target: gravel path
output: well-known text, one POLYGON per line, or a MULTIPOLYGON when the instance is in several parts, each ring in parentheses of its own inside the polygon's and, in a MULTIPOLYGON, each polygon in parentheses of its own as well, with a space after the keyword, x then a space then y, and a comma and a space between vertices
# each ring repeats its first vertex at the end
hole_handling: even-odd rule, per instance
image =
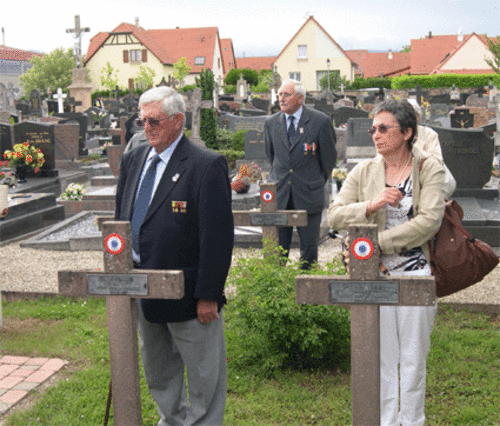
MULTIPOLYGON (((58 288, 57 283, 57 271, 65 269, 73 270, 86 269, 97 270, 103 268, 102 253, 89 251, 79 252, 73 252, 42 250, 38 249, 20 248, 20 240, 0 246, 0 265, 2 265, 2 272, 0 276, 0 290, 4 291, 27 292, 43 292, 56 293, 58 288)), ((453 303, 466 304, 500 305, 500 265, 480 283, 460 292, 440 300, 453 303)), ((319 263, 324 264, 340 253, 340 241, 329 239, 320 246, 319 255, 319 263)), ((291 252, 291 259, 298 260, 298 250, 294 248, 291 252)), ((246 251, 240 249, 236 251, 236 255, 241 255, 246 251)))

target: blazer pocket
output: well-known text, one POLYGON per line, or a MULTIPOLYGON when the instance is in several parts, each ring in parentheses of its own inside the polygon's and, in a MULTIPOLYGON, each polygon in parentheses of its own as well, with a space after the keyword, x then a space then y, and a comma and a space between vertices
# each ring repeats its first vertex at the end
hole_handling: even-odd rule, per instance
POLYGON ((322 180, 315 180, 315 181, 308 183, 307 186, 311 191, 316 190, 324 186, 325 184, 326 183, 322 180))

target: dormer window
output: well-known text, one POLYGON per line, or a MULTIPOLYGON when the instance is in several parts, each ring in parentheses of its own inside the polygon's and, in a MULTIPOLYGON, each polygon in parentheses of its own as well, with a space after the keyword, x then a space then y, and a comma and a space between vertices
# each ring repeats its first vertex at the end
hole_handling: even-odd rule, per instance
POLYGON ((195 60, 194 65, 199 66, 201 66, 205 64, 205 57, 196 57, 195 60))

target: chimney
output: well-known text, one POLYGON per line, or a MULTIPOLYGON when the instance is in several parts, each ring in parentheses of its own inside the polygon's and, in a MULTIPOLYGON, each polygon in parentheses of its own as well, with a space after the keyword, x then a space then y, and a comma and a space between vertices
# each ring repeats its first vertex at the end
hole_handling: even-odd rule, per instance
POLYGON ((462 42, 463 40, 463 35, 461 27, 458 32, 458 34, 457 38, 458 42, 462 42))
POLYGON ((5 29, 6 28, 2 27, 2 45, 5 46, 5 29))
POLYGON ((135 25, 138 29, 139 27, 139 17, 135 17, 135 25))
POLYGON ((388 58, 389 60, 393 59, 392 49, 389 49, 388 54, 388 58))
POLYGON ((429 31, 429 33, 428 38, 431 39, 432 37, 432 31, 429 31))

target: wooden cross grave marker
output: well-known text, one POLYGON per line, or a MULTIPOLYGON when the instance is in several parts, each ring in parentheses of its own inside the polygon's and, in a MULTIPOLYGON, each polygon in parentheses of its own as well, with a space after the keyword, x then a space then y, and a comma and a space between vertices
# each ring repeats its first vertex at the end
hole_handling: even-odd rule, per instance
POLYGON ((262 226, 262 236, 263 240, 275 241, 278 245, 278 227, 307 226, 307 210, 278 210, 276 196, 276 183, 260 183, 260 203, 261 211, 233 211, 233 217, 235 226, 262 226))
POLYGON ((184 279, 182 271, 151 270, 133 269, 130 221, 112 221, 113 217, 99 217, 99 227, 102 232, 104 245, 104 272, 86 271, 70 271, 66 270, 58 272, 59 294, 74 297, 105 296, 107 308, 114 421, 114 425, 127 426, 142 425, 139 377, 136 307, 135 298, 180 299, 184 292, 184 279))
POLYGON ((302 304, 349 305, 351 317, 351 385, 353 426, 380 425, 380 353, 379 306, 387 305, 396 306, 433 306, 436 300, 435 282, 433 277, 397 277, 381 278, 379 272, 378 225, 349 226, 350 249, 349 262, 350 276, 296 276, 296 302, 302 304))
POLYGON ((212 108, 214 104, 212 100, 201 100, 201 89, 197 87, 198 88, 193 89, 192 93, 188 92, 187 95, 187 100, 185 100, 186 110, 188 112, 192 112, 192 119, 191 124, 192 134, 190 138, 193 142, 200 144, 201 142, 200 133, 201 113, 201 109, 208 109, 212 108))

